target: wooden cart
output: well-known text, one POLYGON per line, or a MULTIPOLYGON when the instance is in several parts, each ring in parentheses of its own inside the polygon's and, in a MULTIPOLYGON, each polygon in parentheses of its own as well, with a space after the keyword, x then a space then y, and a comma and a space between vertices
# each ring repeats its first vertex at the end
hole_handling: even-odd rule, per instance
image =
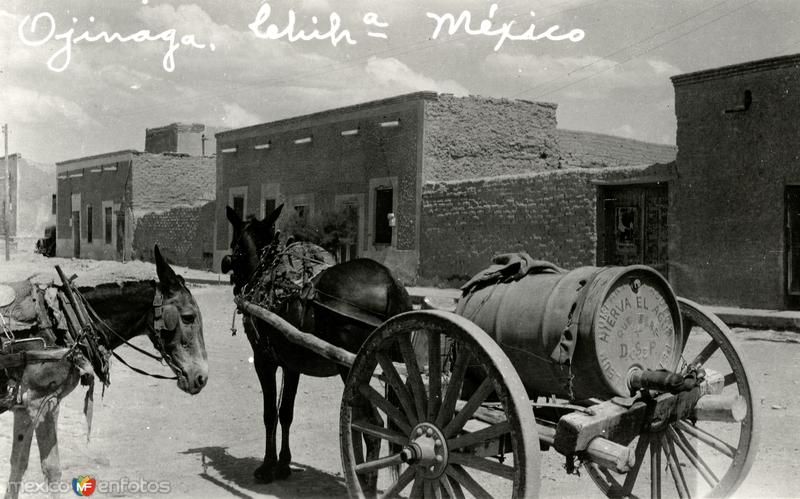
POLYGON ((543 450, 553 449, 563 456, 556 462, 569 473, 584 471, 608 497, 632 496, 711 497, 732 495, 747 473, 755 456, 757 420, 755 399, 739 353, 725 324, 698 304, 675 297, 665 280, 652 269, 639 267, 583 268, 567 273, 547 274, 484 287, 462 299, 457 311, 419 310, 398 315, 378 327, 355 355, 298 330, 273 313, 249 302, 237 301, 241 310, 271 324, 290 340, 350 368, 341 403, 340 439, 343 470, 351 497, 363 497, 380 470, 378 486, 381 495, 419 497, 533 497, 550 495, 542 482, 543 450), (381 443, 379 454, 367 452, 368 441, 381 443))

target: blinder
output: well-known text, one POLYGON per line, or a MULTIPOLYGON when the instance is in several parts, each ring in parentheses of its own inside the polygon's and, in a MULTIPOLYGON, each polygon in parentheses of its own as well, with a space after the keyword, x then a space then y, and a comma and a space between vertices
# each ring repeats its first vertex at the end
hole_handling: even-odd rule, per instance
POLYGON ((177 327, 180 319, 178 309, 173 305, 163 305, 163 296, 160 290, 156 289, 153 303, 154 311, 154 328, 156 332, 163 330, 170 331, 174 331, 177 327))

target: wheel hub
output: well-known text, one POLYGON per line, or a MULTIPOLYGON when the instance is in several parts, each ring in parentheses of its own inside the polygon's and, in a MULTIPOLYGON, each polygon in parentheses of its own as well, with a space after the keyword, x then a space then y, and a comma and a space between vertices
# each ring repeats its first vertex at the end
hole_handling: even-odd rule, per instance
POLYGON ((403 453, 406 462, 410 465, 417 466, 422 476, 427 479, 435 479, 442 475, 448 463, 448 452, 445 438, 441 431, 434 425, 427 422, 423 422, 414 427, 411 432, 409 444, 404 448, 403 453))

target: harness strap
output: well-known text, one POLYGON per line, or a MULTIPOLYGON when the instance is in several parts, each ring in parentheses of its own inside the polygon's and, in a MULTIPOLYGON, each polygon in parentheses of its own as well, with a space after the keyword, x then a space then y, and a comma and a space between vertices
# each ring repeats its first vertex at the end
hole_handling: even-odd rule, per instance
POLYGON ((112 355, 123 364, 134 372, 143 375, 151 377, 158 379, 169 380, 175 380, 178 378, 175 376, 166 376, 158 374, 154 374, 135 367, 126 362, 120 355, 113 351, 112 350, 112 355))

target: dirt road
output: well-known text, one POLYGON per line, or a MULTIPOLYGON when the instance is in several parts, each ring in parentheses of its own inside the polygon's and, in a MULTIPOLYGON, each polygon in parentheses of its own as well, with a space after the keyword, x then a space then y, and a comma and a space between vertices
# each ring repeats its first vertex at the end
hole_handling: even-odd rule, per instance
MULTIPOLYGON (((84 474, 94 475, 98 481, 161 481, 178 497, 341 497, 347 495, 341 475, 338 438, 338 415, 342 383, 338 378, 320 379, 302 377, 295 416, 292 447, 295 471, 289 481, 265 485, 256 484, 250 476, 263 455, 263 431, 260 389, 250 361, 251 351, 242 332, 233 337, 229 331, 233 309, 229 287, 215 286, 192 289, 202 310, 210 368, 209 384, 200 394, 192 397, 178 390, 174 382, 160 381, 135 374, 116 361, 112 366, 112 383, 102 399, 96 394, 94 431, 88 444, 82 412, 82 393, 73 393, 63 406, 59 425, 61 454, 65 481, 84 474)), ((761 413, 761 446, 759 458, 737 496, 744 497, 800 497, 800 440, 798 406, 799 373, 795 363, 800 353, 800 334, 775 332, 757 333, 737 330, 736 341, 745 353, 748 370, 758 390, 761 413)), ((600 497, 588 477, 565 476, 558 455, 553 452, 546 453, 542 479, 543 497, 600 497)), ((10 450, 11 415, 0 416, 0 487, 5 488, 10 450)), ((118 351, 133 364, 157 371, 167 370, 126 347, 118 351)), ((26 480, 42 481, 35 444, 26 480)), ((112 495, 138 497, 154 494, 135 494, 129 493, 112 495)), ((147 345, 148 340, 139 337, 138 345, 147 345)))

